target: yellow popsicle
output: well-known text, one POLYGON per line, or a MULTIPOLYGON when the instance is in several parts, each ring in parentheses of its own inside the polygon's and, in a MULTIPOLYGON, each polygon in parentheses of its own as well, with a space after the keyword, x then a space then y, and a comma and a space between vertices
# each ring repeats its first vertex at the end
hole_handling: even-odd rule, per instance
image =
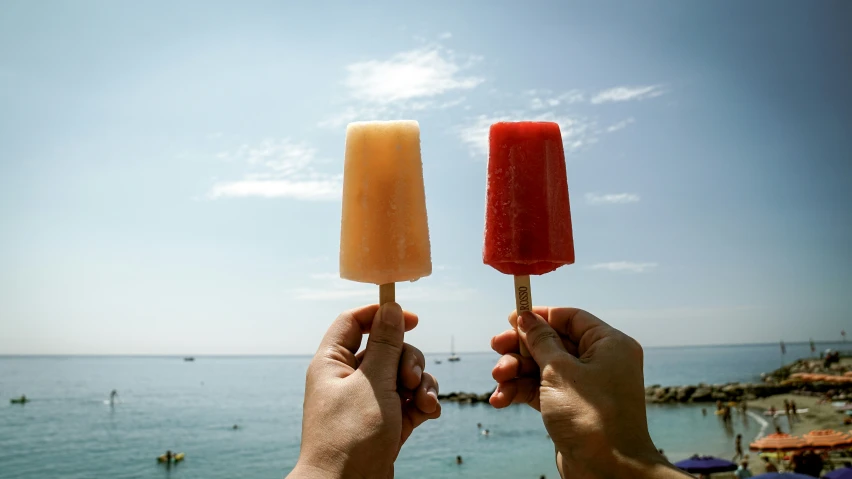
POLYGON ((404 281, 413 281, 432 273, 431 252, 428 230, 422 165, 420 151, 420 130, 417 121, 387 121, 383 122, 357 122, 348 124, 346 136, 340 253, 340 276, 345 279, 381 285, 404 281))

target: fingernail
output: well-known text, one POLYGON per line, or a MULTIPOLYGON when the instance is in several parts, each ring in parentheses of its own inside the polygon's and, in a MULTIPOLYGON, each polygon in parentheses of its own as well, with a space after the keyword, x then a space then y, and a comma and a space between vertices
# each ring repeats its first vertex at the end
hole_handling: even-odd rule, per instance
POLYGON ((534 324, 536 320, 532 312, 528 311, 523 311, 519 317, 518 323, 520 328, 523 332, 527 332, 534 324))
POLYGON ((432 397, 437 401, 437 390, 433 387, 429 387, 426 394, 432 397))
POLYGON ((414 365, 412 369, 412 370, 417 377, 419 381, 421 378, 423 370, 421 366, 417 365, 414 365))

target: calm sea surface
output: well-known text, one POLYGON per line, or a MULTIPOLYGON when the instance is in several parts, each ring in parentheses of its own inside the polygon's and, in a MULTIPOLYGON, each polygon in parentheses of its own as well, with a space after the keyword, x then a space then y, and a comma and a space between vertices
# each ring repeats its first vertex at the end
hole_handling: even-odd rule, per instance
MULTIPOLYGON (((219 358, 199 357, 194 363, 168 357, 0 357, 0 478, 264 478, 281 478, 294 464, 298 455, 304 374, 310 357, 219 358), (168 449, 186 452, 186 461, 168 470, 154 459, 168 449), (33 401, 23 406, 9 404, 7 399, 25 394, 33 401), (112 389, 119 390, 119 401, 111 408, 107 396, 112 389)), ((494 478, 559 477, 553 464, 553 450, 537 413, 523 406, 497 411, 488 406, 445 404, 442 418, 420 427, 404 447, 396 465, 397 478, 489 477, 494 478), (492 432, 488 438, 477 433, 478 421, 492 432), (462 467, 454 464, 456 454, 465 457, 462 467)), ((778 345, 646 349, 645 383, 669 385, 754 380, 761 374, 779 366, 781 359, 778 345)), ((648 413, 653 439, 675 461, 696 452, 731 455, 732 434, 743 432, 747 439, 757 434, 761 426, 749 418, 735 416, 734 430, 726 431, 712 414, 704 418, 696 406, 649 406, 648 413)), ((443 392, 457 390, 484 392, 494 387, 490 373, 496 354, 462 354, 462 362, 433 364, 446 355, 427 355, 427 370, 437 375, 443 392)), ((787 360, 811 355, 806 343, 787 345, 787 360)), ((820 349, 841 346, 821 344, 820 349)))

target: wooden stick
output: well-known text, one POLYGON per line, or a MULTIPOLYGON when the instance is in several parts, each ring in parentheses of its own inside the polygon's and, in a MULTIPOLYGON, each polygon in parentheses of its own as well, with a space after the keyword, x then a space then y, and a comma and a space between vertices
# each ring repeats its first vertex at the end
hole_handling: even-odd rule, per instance
POLYGON ((380 296, 379 303, 381 305, 391 302, 395 302, 395 283, 389 283, 380 285, 380 289, 379 296, 380 296))
MULTIPOLYGON (((516 311, 519 316, 524 311, 532 311, 532 305, 530 279, 529 275, 522 275, 520 276, 514 276, 514 281, 516 305, 516 311)), ((520 351, 522 356, 526 357, 530 357, 530 354, 524 342, 521 339, 520 344, 520 351)), ((515 328, 517 329, 517 324, 514 324, 515 328)))

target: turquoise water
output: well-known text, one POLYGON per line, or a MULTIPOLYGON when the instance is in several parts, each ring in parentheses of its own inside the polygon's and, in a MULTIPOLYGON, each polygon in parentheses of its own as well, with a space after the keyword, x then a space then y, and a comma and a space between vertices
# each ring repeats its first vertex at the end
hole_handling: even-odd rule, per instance
MULTIPOLYGON (((251 478, 281 478, 294 464, 298 454, 304 374, 310 357, 198 358, 194 363, 168 357, 0 357, 0 478, 251 478), (168 449, 187 452, 187 461, 169 469, 155 463, 155 457, 168 449), (26 394, 33 401, 23 406, 8 404, 8 398, 26 394), (110 389, 119 390, 119 402, 111 408, 107 399, 110 389)), ((488 406, 445 404, 442 418, 418 428, 397 460, 397 477, 439 478, 446 477, 538 478, 542 474, 557 478, 551 445, 537 413, 523 406, 497 411, 488 406), (479 422, 492 431, 489 437, 480 435, 475 425, 479 422), (454 456, 463 455, 465 464, 457 467, 454 456)), ((753 346, 647 349, 646 354, 646 384, 670 384, 750 380, 780 364, 778 345, 753 346)), ((756 434, 761 427, 750 418, 735 417, 734 430, 725 430, 714 415, 702 416, 699 406, 650 406, 648 412, 653 439, 675 461, 696 452, 731 455, 732 435, 742 431, 747 438, 756 434)), ((496 356, 491 354, 462 354, 462 362, 434 364, 430 356, 427 368, 439 378, 442 391, 461 390, 483 392, 494 386, 489 374, 496 356)), ((809 354, 808 345, 788 345, 788 359, 809 354)))

